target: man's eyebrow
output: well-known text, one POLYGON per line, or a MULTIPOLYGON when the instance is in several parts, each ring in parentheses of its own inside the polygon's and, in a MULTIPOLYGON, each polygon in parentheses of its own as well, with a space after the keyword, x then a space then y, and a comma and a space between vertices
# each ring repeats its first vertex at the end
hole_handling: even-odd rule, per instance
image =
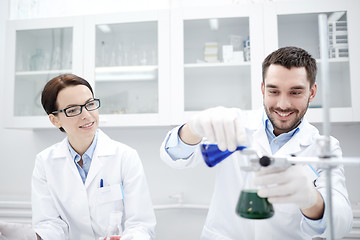
MULTIPOLYGON (((299 85, 295 86, 294 86, 289 89, 296 89, 300 90, 305 89, 305 86, 299 85)), ((278 86, 273 84, 268 84, 267 83, 266 88, 278 88, 278 86)))
POLYGON ((269 88, 278 88, 276 85, 272 84, 266 84, 266 86, 264 87, 269 88))
POLYGON ((299 89, 300 90, 305 89, 305 86, 299 85, 297 86, 291 87, 291 89, 299 89))

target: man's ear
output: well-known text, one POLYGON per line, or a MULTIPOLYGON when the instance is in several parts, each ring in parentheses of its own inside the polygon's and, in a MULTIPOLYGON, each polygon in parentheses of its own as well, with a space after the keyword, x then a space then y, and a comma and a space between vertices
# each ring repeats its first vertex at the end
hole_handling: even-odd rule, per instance
POLYGON ((58 117, 53 114, 50 114, 48 115, 49 119, 54 126, 58 128, 62 127, 61 126, 60 122, 58 117))
POLYGON ((317 85, 318 84, 314 83, 310 90, 310 94, 309 101, 310 102, 315 98, 317 90, 317 85))

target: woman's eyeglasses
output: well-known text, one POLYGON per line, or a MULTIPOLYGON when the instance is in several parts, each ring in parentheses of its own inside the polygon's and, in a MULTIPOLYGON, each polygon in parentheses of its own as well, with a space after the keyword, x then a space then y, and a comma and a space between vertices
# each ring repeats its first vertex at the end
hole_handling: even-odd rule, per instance
POLYGON ((65 113, 66 117, 73 117, 81 114, 82 112, 83 107, 88 111, 93 111, 99 108, 100 106, 100 99, 94 99, 82 105, 79 105, 71 106, 61 110, 58 110, 51 113, 53 114, 62 112, 65 113))

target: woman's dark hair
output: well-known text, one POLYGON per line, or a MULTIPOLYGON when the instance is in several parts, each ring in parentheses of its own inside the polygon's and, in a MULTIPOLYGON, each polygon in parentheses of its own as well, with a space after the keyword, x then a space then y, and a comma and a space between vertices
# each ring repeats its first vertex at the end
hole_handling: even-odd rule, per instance
POLYGON ((316 61, 308 52, 301 48, 295 47, 289 46, 291 47, 286 47, 280 48, 267 56, 264 60, 262 64, 262 73, 263 83, 265 83, 265 78, 268 68, 272 64, 280 65, 289 69, 293 67, 305 67, 307 74, 307 78, 310 83, 310 88, 314 85, 316 77, 317 70, 316 61))
MULTIPOLYGON (((56 101, 57 99, 58 93, 63 89, 70 86, 83 85, 89 88, 93 96, 94 96, 94 94, 91 85, 84 79, 80 77, 73 74, 64 74, 56 77, 55 77, 46 83, 42 92, 41 101, 43 107, 45 111, 48 115, 52 113, 53 112, 58 110, 58 106, 56 101)), ((65 131, 62 127, 58 128, 63 132, 65 132, 65 131)))

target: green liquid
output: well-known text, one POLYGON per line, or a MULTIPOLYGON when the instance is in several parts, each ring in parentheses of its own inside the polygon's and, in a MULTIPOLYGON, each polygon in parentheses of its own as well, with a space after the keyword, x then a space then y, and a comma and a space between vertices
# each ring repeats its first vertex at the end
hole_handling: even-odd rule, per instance
POLYGON ((269 218, 273 216, 274 212, 272 204, 268 202, 267 198, 261 198, 257 195, 257 191, 255 190, 243 190, 240 195, 239 200, 236 207, 236 212, 239 216, 250 219, 264 219, 269 218))

